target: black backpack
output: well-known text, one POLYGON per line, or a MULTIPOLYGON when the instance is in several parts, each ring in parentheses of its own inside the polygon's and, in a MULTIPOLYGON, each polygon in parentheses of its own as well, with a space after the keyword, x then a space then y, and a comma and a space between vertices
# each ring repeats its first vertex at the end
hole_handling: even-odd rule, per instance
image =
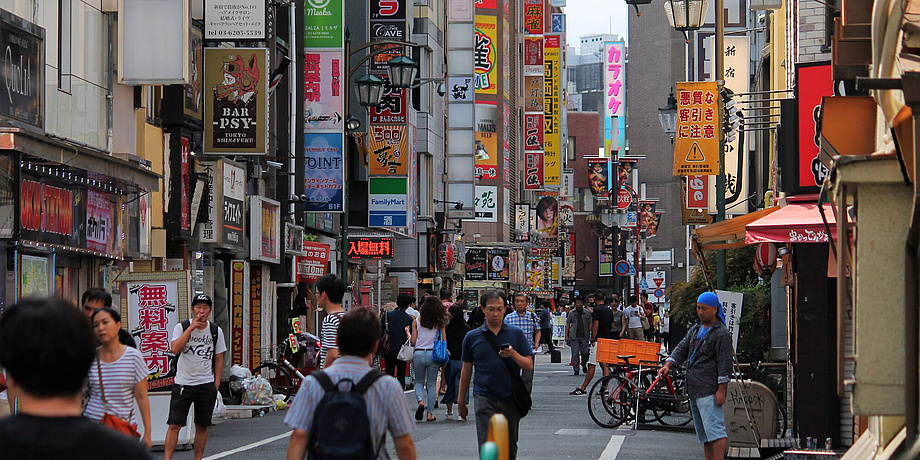
MULTIPOLYGON (((218 327, 214 322, 209 322, 211 336, 212 338, 212 372, 216 373, 216 345, 218 341, 218 327)), ((180 353, 173 355, 170 361, 169 375, 177 375, 178 362, 181 351, 180 353)), ((191 326, 191 320, 185 320, 181 322, 182 328, 183 333, 191 326)))
POLYGON ((367 390, 380 378, 386 374, 378 369, 372 369, 356 384, 352 381, 351 389, 346 391, 339 390, 338 384, 334 384, 326 373, 318 370, 311 373, 324 390, 324 395, 315 408, 307 449, 307 460, 342 459, 376 459, 385 440, 381 438, 378 448, 374 450, 370 421, 367 414, 367 403, 364 396, 367 390))

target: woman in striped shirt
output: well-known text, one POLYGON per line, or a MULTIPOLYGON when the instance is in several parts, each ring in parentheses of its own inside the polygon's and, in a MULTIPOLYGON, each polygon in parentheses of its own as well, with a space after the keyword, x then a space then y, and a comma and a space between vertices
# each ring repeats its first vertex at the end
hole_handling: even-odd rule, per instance
POLYGON ((121 327, 121 318, 119 313, 110 307, 103 307, 94 312, 92 316, 93 328, 101 344, 89 373, 90 398, 84 411, 84 416, 95 421, 100 421, 105 412, 137 425, 134 409, 135 399, 140 412, 144 428, 143 442, 149 449, 151 445, 150 409, 147 391, 147 379, 149 370, 140 351, 119 343, 118 332, 121 327), (105 401, 103 404, 102 389, 105 393, 105 401), (100 386, 100 372, 103 380, 100 386))

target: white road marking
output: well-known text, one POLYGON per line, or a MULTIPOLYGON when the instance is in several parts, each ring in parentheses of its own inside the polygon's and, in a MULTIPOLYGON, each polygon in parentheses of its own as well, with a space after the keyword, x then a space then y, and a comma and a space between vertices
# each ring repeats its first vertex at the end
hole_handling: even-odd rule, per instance
POLYGON ((615 460, 622 446, 626 436, 612 435, 610 440, 598 460, 615 460))
POLYGON ((290 436, 293 431, 292 430, 285 433, 246 445, 227 451, 212 455, 204 458, 203 460, 215 460, 259 447, 290 436))

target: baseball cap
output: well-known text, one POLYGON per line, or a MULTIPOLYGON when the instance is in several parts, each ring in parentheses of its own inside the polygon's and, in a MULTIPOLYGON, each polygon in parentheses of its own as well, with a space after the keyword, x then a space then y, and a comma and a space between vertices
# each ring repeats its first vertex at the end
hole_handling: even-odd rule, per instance
POLYGON ((200 293, 194 297, 192 302, 192 306, 199 303, 206 303, 209 307, 213 307, 213 303, 211 298, 208 294, 200 293))

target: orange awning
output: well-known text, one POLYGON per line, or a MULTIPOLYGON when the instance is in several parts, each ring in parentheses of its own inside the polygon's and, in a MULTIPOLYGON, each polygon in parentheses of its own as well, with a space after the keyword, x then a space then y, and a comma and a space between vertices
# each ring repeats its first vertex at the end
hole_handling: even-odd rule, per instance
POLYGON ((730 249, 741 247, 745 245, 746 227, 747 225, 772 213, 780 209, 779 205, 773 207, 750 213, 730 219, 705 226, 694 230, 694 239, 701 250, 730 249))

